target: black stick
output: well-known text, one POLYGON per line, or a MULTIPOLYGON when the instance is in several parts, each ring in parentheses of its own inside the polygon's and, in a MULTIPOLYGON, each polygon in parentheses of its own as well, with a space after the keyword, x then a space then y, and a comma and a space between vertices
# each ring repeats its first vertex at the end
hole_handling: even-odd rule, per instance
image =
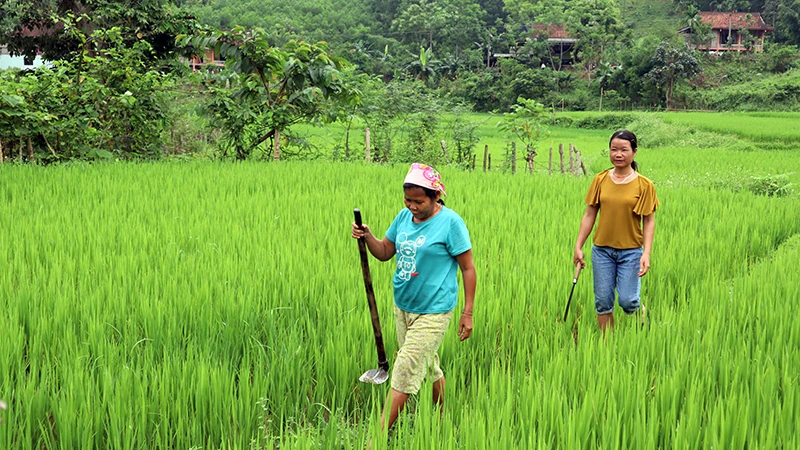
POLYGON ((564 322, 566 322, 571 301, 574 291, 576 283, 577 285, 578 278, 582 269, 581 263, 578 263, 574 274, 573 281, 565 311, 564 316, 564 322))
MULTIPOLYGON (((378 357, 378 363, 380 368, 386 371, 390 370, 384 346, 381 329, 380 321, 374 294, 369 266, 368 262, 365 237, 358 239, 359 248, 363 278, 370 311, 376 346, 378 357)), ((358 227, 363 229, 362 222, 361 213, 359 209, 354 209, 355 222, 358 227)))

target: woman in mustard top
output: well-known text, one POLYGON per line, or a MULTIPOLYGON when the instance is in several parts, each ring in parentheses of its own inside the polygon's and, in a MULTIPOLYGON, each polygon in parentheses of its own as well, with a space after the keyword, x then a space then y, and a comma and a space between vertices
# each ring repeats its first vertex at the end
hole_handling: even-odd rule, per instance
POLYGON ((594 282, 595 304, 600 329, 605 332, 607 326, 614 327, 613 313, 615 302, 615 289, 621 307, 626 314, 631 314, 641 309, 643 322, 645 315, 645 306, 640 304, 640 294, 641 278, 650 270, 650 257, 655 227, 655 212, 659 204, 652 181, 639 174, 634 159, 638 149, 636 136, 628 130, 619 130, 612 135, 609 145, 609 155, 613 168, 601 172, 593 179, 585 199, 587 206, 581 222, 574 252, 574 264, 586 267, 582 248, 593 228, 599 212, 599 219, 593 240, 592 255, 594 282))

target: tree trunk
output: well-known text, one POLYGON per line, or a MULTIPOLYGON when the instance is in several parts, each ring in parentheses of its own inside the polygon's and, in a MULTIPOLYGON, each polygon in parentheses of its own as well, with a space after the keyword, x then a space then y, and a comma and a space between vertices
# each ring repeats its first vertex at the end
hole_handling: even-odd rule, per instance
POLYGON ((511 145, 511 168, 512 174, 516 174, 516 142, 512 142, 511 145))
POLYGON ((33 163, 34 161, 34 153, 31 138, 27 138, 27 145, 28 153, 29 163, 33 163))
POLYGON ((371 146, 370 137, 370 130, 368 126, 365 130, 365 158, 367 162, 371 162, 371 149, 370 144, 371 146))
POLYGON ((280 143, 281 131, 276 129, 274 130, 273 141, 273 159, 277 161, 280 160, 280 143))
POLYGON ((599 112, 602 112, 602 106, 603 100, 604 90, 601 86, 600 93, 599 108, 599 112))
POLYGON ((349 122, 346 131, 345 149, 344 154, 344 158, 345 160, 349 160, 349 141, 350 129, 350 125, 349 122))
POLYGON ((2 139, 0 139, 0 164, 3 163, 4 163, 3 144, 2 139))

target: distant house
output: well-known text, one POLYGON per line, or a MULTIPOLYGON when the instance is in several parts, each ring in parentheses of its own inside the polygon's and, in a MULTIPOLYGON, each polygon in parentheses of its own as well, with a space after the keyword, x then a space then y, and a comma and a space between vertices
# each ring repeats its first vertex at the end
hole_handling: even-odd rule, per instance
POLYGON ((195 72, 201 69, 205 68, 212 71, 225 65, 224 59, 217 59, 214 49, 212 48, 204 51, 202 55, 193 55, 188 62, 191 69, 195 72))
POLYGON ((569 34, 563 25, 555 24, 533 24, 531 27, 531 34, 533 38, 546 37, 547 41, 550 45, 552 55, 558 58, 559 63, 555 64, 558 66, 571 64, 575 61, 573 53, 578 40, 569 34))
MULTIPOLYGON (((772 26, 767 25, 759 13, 735 12, 699 12, 700 20, 711 27, 712 37, 708 43, 697 45, 695 49, 713 52, 742 51, 752 50, 758 52, 762 51, 766 34, 774 30, 772 26)), ((686 27, 678 31, 688 37, 691 34, 690 27, 686 27)))
MULTIPOLYGON (((25 69, 32 69, 46 64, 39 53, 32 58, 21 56, 12 56, 9 51, 7 45, 0 45, 0 69, 8 69, 12 68, 25 69)), ((45 33, 45 31, 37 27, 31 29, 23 28, 21 34, 26 37, 36 37, 45 33)))

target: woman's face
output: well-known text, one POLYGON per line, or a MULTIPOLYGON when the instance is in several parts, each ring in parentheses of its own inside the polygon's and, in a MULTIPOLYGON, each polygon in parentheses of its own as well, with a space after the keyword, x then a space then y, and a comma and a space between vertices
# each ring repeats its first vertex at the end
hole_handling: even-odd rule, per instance
POLYGON ((440 195, 437 193, 436 199, 432 199, 425 194, 424 190, 420 187, 404 188, 404 198, 405 206, 410 210, 417 221, 423 221, 431 217, 436 210, 437 201, 440 195))
POLYGON ((630 141, 624 139, 616 138, 610 142, 609 154, 610 160, 614 167, 621 170, 629 167, 633 161, 636 153, 632 147, 630 141))

